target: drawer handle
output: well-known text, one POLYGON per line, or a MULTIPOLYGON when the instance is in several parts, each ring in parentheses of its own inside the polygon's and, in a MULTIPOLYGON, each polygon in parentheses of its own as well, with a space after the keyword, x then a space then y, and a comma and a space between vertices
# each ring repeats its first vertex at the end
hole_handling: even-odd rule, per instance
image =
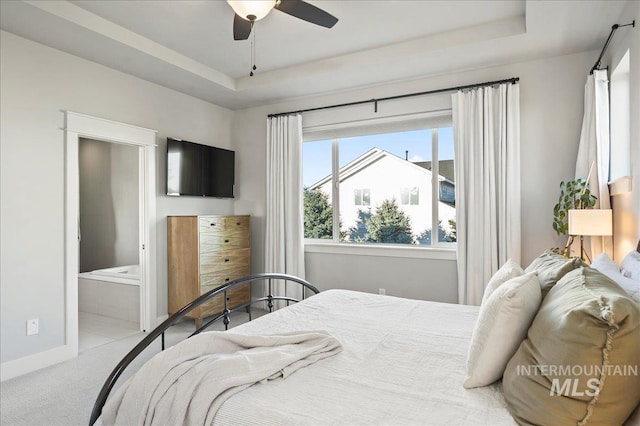
POLYGON ((215 223, 211 223, 210 226, 215 226, 216 224, 215 223))
POLYGON ((235 224, 239 226, 242 224, 239 222, 238 222, 235 224))
POLYGON ((230 301, 230 297, 227 297, 227 301, 230 301))
POLYGON ((227 239, 224 240, 225 243, 229 243, 229 240, 227 239))
POLYGON ((229 262, 230 259, 226 258, 228 259, 225 259, 225 262, 229 262))
POLYGON ((229 278, 225 278, 225 282, 228 282, 229 280, 229 278))

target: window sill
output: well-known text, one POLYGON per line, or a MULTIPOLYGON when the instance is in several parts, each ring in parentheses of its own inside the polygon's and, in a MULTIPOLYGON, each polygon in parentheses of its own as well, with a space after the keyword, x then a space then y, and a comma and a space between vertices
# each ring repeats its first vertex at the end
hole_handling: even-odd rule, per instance
POLYGON ((313 242, 305 243, 304 248, 305 253, 318 253, 348 255, 369 256, 410 258, 444 260, 456 260, 456 251, 455 247, 448 248, 436 247, 421 247, 411 246, 407 247, 392 245, 377 245, 359 244, 337 243, 332 242, 328 243, 317 242, 313 242))

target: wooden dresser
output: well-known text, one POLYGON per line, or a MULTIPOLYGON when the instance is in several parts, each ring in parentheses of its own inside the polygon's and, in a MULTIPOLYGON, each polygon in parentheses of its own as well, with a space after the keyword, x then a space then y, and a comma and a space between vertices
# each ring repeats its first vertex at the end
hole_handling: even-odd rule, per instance
MULTIPOLYGON (((169 314, 173 314, 200 295, 223 284, 250 274, 250 216, 236 216, 205 215, 201 216, 168 216, 168 302, 169 314)), ((190 312, 187 317, 195 319, 197 328, 201 326, 202 318, 224 311, 223 294, 190 312)), ((228 292, 228 305, 230 309, 250 300, 250 287, 247 283, 228 292)))

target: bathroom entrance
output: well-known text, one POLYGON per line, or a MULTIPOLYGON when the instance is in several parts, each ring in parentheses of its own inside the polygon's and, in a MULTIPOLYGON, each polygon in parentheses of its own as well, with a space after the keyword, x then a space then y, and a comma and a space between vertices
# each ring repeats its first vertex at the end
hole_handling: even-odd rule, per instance
POLYGON ((140 330, 140 319, 139 214, 140 195, 139 184, 139 148, 132 145, 108 142, 87 138, 79 138, 79 264, 78 287, 79 327, 79 352, 135 334, 140 330))
POLYGON ((71 356, 77 356, 79 350, 100 344, 100 336, 112 339, 122 338, 125 333, 151 330, 161 318, 157 318, 156 296, 155 235, 156 186, 155 182, 156 144, 156 131, 113 121, 67 111, 65 131, 65 184, 66 188, 65 211, 65 248, 66 346, 71 356), (107 323, 126 320, 132 329, 128 331, 117 331, 107 323), (87 332, 92 332, 93 344, 86 338, 79 346, 79 335, 88 338, 87 332), (93 315, 98 315, 100 320, 108 322, 97 324, 93 315), (88 327, 79 327, 83 321, 88 327))

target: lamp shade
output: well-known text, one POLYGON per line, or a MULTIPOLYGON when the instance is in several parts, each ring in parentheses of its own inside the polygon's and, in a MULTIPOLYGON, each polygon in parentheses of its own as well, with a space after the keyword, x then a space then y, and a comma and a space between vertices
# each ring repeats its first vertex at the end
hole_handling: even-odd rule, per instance
POLYGON ((233 9, 237 15, 246 20, 251 20, 247 17, 253 16, 256 21, 265 17, 276 5, 276 0, 227 0, 227 2, 233 9))
POLYGON ((608 236, 612 235, 612 210, 608 209, 572 209, 568 211, 568 231, 569 235, 598 236, 608 236))

